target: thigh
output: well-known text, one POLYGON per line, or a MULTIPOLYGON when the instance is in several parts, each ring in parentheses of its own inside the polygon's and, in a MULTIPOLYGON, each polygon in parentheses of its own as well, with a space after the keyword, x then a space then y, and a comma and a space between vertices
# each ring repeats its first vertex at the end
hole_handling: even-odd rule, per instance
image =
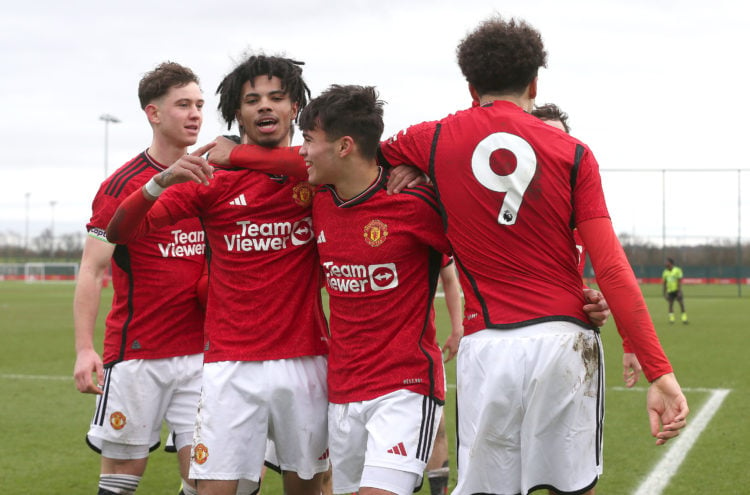
POLYGON ((265 375, 270 387, 270 420, 269 437, 273 440, 279 465, 283 471, 291 471, 297 473, 301 479, 308 480, 317 474, 328 471, 328 433, 327 416, 328 406, 326 378, 327 360, 323 355, 271 361, 265 363, 265 375))
POLYGON ((159 443, 162 423, 171 395, 171 379, 163 380, 164 375, 169 377, 169 367, 166 360, 129 360, 120 362, 105 370, 103 394, 97 397, 96 410, 87 437, 93 448, 100 450, 103 440, 114 444, 147 446, 153 450, 159 443))
POLYGON ((421 474, 424 470, 433 448, 443 406, 433 399, 407 390, 399 390, 365 403, 364 417, 368 436, 365 465, 392 469, 421 474))
POLYGON ((521 485, 521 427, 523 420, 523 382, 525 358, 522 350, 516 348, 514 340, 508 337, 508 331, 485 330, 463 338, 457 358, 457 405, 458 447, 456 463, 458 474, 456 493, 519 493, 521 485))
POLYGON ((527 488, 543 484, 554 487, 558 492, 571 492, 585 489, 595 482, 601 472, 601 453, 604 399, 603 358, 599 333, 574 327, 571 332, 548 337, 539 345, 534 367, 529 369, 529 384, 525 393, 526 409, 522 431, 523 459, 523 486, 527 488))
POLYGON ((200 399, 203 362, 202 354, 183 356, 171 359, 171 370, 175 379, 165 414, 165 419, 170 431, 178 435, 188 433, 193 434, 198 405, 200 399))
POLYGON ((190 477, 196 479, 230 480, 245 479, 258 481, 263 464, 268 432, 268 388, 263 375, 263 362, 219 362, 205 364, 203 368, 203 384, 196 418, 190 477))
POLYGON ((372 400, 345 404, 331 404, 329 410, 329 425, 331 458, 333 466, 334 493, 356 492, 366 482, 367 486, 392 490, 393 487, 401 483, 397 493, 410 492, 419 484, 428 459, 431 454, 443 406, 433 399, 405 390, 400 390, 372 400), (368 476, 363 479, 364 472, 368 476))
POLYGON ((359 489, 362 472, 364 468, 365 454, 367 447, 367 431, 362 415, 362 402, 340 404, 330 403, 328 411, 328 422, 330 457, 333 470, 332 474, 333 492, 337 494, 346 493, 355 493, 359 489))

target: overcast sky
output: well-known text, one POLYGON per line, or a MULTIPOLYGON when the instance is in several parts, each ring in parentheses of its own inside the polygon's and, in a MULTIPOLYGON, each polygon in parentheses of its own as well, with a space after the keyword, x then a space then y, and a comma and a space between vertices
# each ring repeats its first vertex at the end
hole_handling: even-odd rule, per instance
MULTIPOLYGON (((122 120, 109 126, 109 173, 147 147, 152 134, 137 99, 137 83, 144 73, 166 59, 190 66, 200 77, 206 100, 200 144, 224 132, 216 111, 215 88, 247 50, 284 55, 306 62, 305 75, 314 97, 331 83, 376 85, 386 103, 386 136, 412 123, 436 119, 471 104, 466 85, 455 61, 455 45, 482 20, 496 13, 509 17, 521 17, 541 31, 548 53, 548 67, 540 73, 538 103, 555 102, 569 114, 572 133, 592 147, 602 169, 750 169, 747 157, 750 73, 747 67, 747 51, 750 46, 750 21, 741 1, 577 0, 459 0, 397 0, 223 1, 220 8, 203 1, 59 1, 11 2, 0 17, 0 109, 0 141, 2 145, 0 193, 0 233, 25 233, 26 193, 31 236, 54 223, 57 234, 84 230, 92 198, 105 174, 104 112, 122 120)), ((662 173, 602 173, 616 231, 650 235, 662 233, 662 215, 667 216, 667 235, 737 235, 740 210, 742 236, 750 236, 750 201, 738 208, 738 177, 743 195, 750 197, 750 172, 667 174, 667 209, 662 212, 662 173)))

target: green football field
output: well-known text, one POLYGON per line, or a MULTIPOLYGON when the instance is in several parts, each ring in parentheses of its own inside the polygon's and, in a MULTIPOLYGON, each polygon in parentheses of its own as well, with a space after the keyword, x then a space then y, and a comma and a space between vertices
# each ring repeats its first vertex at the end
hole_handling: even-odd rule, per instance
MULTIPOLYGON (((658 448, 650 436, 645 406, 646 388, 643 379, 633 390, 621 387, 621 345, 612 321, 602 329, 607 365, 604 474, 597 486, 597 494, 615 494, 672 495, 746 493, 750 484, 750 471, 745 464, 750 460, 750 421, 746 418, 750 405, 750 363, 745 346, 750 325, 750 288, 745 287, 743 297, 737 297, 737 286, 718 287, 689 286, 685 289, 690 325, 667 324, 666 305, 657 286, 645 286, 644 291, 660 337, 690 403, 689 426, 680 437, 658 448)), ((95 494, 98 477, 98 456, 87 448, 84 439, 95 402, 93 396, 78 394, 71 377, 74 360, 72 309, 73 285, 68 283, 28 284, 21 282, 0 282, 0 467, 0 492, 10 494, 95 494)), ((159 450, 152 455, 138 494, 176 494, 179 483, 175 456, 159 450)), ((450 442, 454 440, 455 383, 453 362, 448 365, 449 395, 446 406, 450 442)), ((448 319, 442 299, 435 302, 442 341, 448 330, 448 319)), ((270 474, 264 485, 263 494, 281 493, 278 475, 270 474)), ((103 308, 108 307, 111 289, 103 293, 103 308)), ((420 493, 430 493, 426 483, 420 493)))

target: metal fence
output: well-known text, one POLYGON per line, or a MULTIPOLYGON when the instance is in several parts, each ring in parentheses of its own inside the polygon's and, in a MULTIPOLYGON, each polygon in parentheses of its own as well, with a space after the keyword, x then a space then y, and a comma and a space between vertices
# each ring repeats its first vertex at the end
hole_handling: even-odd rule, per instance
POLYGON ((605 195, 613 224, 637 276, 646 279, 660 278, 665 259, 671 256, 693 282, 747 285, 750 281, 750 169, 602 169, 601 174, 605 195))

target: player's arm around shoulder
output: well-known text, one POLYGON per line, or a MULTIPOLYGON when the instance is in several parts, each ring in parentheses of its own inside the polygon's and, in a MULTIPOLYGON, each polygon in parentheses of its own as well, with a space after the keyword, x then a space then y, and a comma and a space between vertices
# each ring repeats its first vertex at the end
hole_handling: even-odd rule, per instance
POLYGON ((155 200, 162 190, 173 185, 186 182, 194 182, 207 185, 213 177, 213 167, 203 156, 217 144, 212 142, 200 147, 193 152, 182 156, 165 170, 156 175, 144 186, 143 190, 149 199, 155 200), (153 188, 153 183, 157 186, 153 188), (159 194, 153 194, 154 191, 159 194))
POLYGON ((387 187, 387 194, 397 194, 401 192, 406 188, 412 188, 422 184, 426 184, 430 183, 429 178, 420 170, 416 167, 409 165, 404 165, 390 168, 389 173, 387 187))
POLYGON ((199 148, 192 153, 182 156, 166 169, 152 177, 140 190, 136 190, 120 204, 109 223, 106 230, 106 237, 109 242, 120 244, 126 244, 148 233, 152 227, 159 227, 172 223, 171 220, 164 220, 164 224, 150 226, 146 220, 149 211, 164 191, 168 188, 177 184, 191 182, 208 185, 213 176, 213 167, 202 156, 216 144, 212 142, 199 148))

